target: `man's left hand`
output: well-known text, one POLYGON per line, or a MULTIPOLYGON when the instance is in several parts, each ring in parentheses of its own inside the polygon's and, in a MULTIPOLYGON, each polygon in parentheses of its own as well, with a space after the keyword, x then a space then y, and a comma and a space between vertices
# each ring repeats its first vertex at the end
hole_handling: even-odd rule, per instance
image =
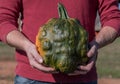
POLYGON ((98 50, 99 46, 96 41, 92 41, 90 44, 91 47, 87 54, 88 58, 89 56, 89 61, 87 65, 83 66, 85 65, 82 65, 78 66, 77 70, 76 70, 72 73, 67 74, 71 76, 74 75, 87 74, 93 67, 97 59, 98 50))

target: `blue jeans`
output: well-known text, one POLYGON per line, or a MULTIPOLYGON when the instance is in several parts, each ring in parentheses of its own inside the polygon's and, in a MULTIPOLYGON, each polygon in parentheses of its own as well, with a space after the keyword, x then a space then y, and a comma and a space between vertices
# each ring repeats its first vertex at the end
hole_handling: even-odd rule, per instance
MULTIPOLYGON (((13 84, 63 84, 61 83, 52 83, 39 81, 28 79, 17 75, 15 78, 15 83, 13 84)), ((74 84, 97 84, 97 81, 92 81, 94 82, 84 83, 71 83, 74 84)), ((69 83, 64 83, 67 84, 69 83)))

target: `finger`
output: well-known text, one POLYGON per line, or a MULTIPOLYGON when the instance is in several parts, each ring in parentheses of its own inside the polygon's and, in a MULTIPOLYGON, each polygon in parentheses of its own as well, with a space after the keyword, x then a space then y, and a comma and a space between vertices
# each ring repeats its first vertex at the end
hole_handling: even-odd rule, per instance
POLYGON ((51 73, 55 72, 55 69, 50 67, 46 67, 40 64, 36 63, 34 63, 34 67, 44 72, 51 73))
POLYGON ((89 57, 95 56, 94 55, 96 51, 95 45, 94 47, 93 45, 87 54, 88 58, 89 57))
POLYGON ((73 72, 74 73, 70 73, 67 75, 74 76, 75 75, 86 74, 90 71, 94 64, 94 61, 91 61, 90 63, 85 66, 80 66, 76 69, 79 69, 73 72))
POLYGON ((85 66, 81 66, 79 67, 81 70, 89 72, 93 66, 94 65, 94 61, 92 61, 85 66))
POLYGON ((39 63, 43 63, 43 59, 42 58, 36 50, 34 50, 32 54, 35 60, 39 62, 39 63))
POLYGON ((87 74, 91 69, 93 67, 94 61, 90 62, 88 65, 84 66, 80 66, 76 69, 79 69, 77 70, 72 73, 68 74, 69 75, 71 76, 74 75, 87 74))
POLYGON ((40 70, 44 72, 51 72, 52 73, 56 70, 53 68, 44 66, 36 61, 37 60, 31 60, 30 64, 31 62, 31 66, 33 66, 35 68, 40 70))
POLYGON ((42 65, 42 64, 35 60, 37 59, 33 58, 35 57, 30 54, 29 57, 28 55, 30 65, 35 68, 45 72, 51 72, 55 71, 55 69, 50 67, 46 67, 42 65))

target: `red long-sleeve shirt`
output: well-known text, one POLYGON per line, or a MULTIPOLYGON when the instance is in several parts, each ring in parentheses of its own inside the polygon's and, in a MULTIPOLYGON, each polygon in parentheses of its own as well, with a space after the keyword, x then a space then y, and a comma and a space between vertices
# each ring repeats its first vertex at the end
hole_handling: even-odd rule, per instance
MULTIPOLYGON (((22 32, 28 39, 34 43, 35 43, 35 38, 39 28, 41 26, 49 19, 54 17, 57 18, 58 18, 58 14, 57 7, 58 2, 61 2, 66 8, 70 17, 75 18, 77 18, 85 29, 88 31, 89 35, 89 41, 90 41, 95 37, 94 28, 97 9, 100 15, 101 21, 102 26, 109 26, 113 27, 119 34, 120 28, 120 11, 118 10, 117 1, 118 0, 0 0, 0 40, 3 40, 1 41, 6 42, 6 35, 13 30, 16 30, 18 27, 17 20, 19 16, 19 12, 22 12, 22 17, 23 15, 22 22, 23 20, 22 32)), ((75 76, 68 76, 64 74, 51 74, 45 73, 31 67, 29 63, 28 59, 25 52, 21 50, 16 50, 16 59, 18 63, 16 69, 16 74, 17 74, 24 77, 37 80, 51 82, 81 82, 79 81, 86 82, 96 80, 97 80, 97 77, 95 65, 89 73, 85 75, 75 76)))

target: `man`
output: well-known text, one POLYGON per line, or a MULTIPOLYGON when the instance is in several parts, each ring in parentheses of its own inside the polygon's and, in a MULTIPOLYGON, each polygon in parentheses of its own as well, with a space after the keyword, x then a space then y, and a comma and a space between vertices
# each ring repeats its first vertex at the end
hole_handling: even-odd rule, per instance
POLYGON ((120 12, 118 9, 118 4, 117 0, 0 0, 0 40, 16 48, 16 61, 17 59, 16 75, 15 84, 41 84, 62 83, 69 83, 76 84, 74 83, 85 84, 97 84, 97 76, 95 64, 96 58, 97 53, 98 49, 112 42, 119 36, 120 28, 120 12), (58 17, 57 9, 57 5, 60 1, 66 8, 68 12, 70 17, 77 18, 85 29, 88 31, 89 35, 89 42, 91 47, 87 54, 87 55, 90 59, 89 58, 89 63, 85 66, 78 66, 78 69, 72 73, 68 74, 64 74, 56 72, 53 68, 42 65, 43 61, 43 60, 36 50, 35 42, 35 38, 37 34, 39 27, 43 25, 47 20, 53 17, 58 17), (102 28, 98 35, 95 38, 95 33, 94 26, 96 15, 97 10, 98 10, 100 17, 102 28), (21 32, 17 29, 18 27, 17 21, 19 16, 20 11, 22 15, 22 22, 23 22, 22 26, 22 30, 21 32))

